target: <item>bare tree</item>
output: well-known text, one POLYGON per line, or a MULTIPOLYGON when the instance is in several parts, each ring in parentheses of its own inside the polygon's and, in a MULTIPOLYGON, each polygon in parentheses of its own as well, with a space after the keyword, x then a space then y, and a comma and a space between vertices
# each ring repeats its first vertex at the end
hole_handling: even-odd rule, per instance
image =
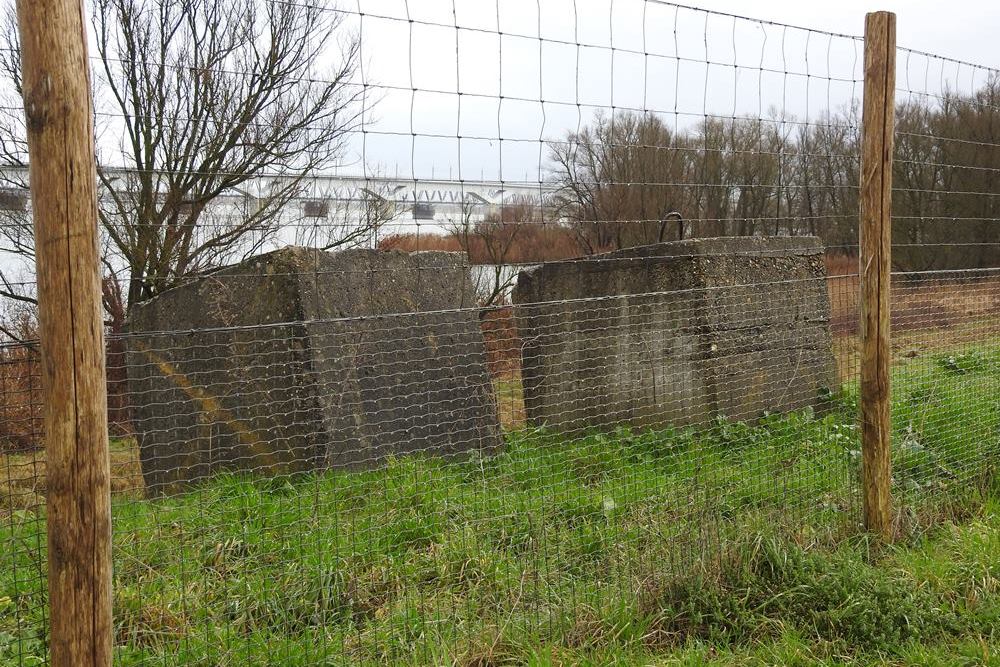
POLYGON ((685 211, 692 191, 688 184, 691 166, 691 153, 687 138, 676 136, 657 116, 632 113, 620 113, 614 116, 597 115, 592 124, 579 132, 569 133, 564 141, 552 142, 549 147, 552 172, 558 189, 555 201, 557 214, 573 222, 580 250, 588 254, 674 239, 674 230, 679 228, 668 216, 672 211, 685 211))
POLYGON ((849 135, 839 131, 842 118, 829 115, 826 123, 801 125, 802 131, 793 134, 794 119, 773 111, 769 118, 710 118, 682 130, 672 131, 654 114, 618 114, 613 119, 599 113, 588 126, 549 147, 560 215, 572 222, 582 251, 587 254, 664 241, 703 236, 820 233, 814 219, 833 208, 856 219, 856 200, 838 194, 857 181, 856 162, 842 153, 856 151, 849 135), (831 153, 826 161, 807 161, 802 152, 831 153))
POLYGON ((496 213, 486 215, 482 220, 472 221, 472 215, 478 203, 464 203, 462 218, 451 225, 449 232, 469 257, 471 263, 480 269, 475 273, 476 283, 475 287, 481 306, 499 305, 504 302, 517 277, 518 269, 512 265, 512 256, 520 238, 526 236, 525 231, 530 225, 540 222, 540 215, 534 202, 529 199, 514 196, 496 213))
MULTIPOLYGON (((108 269, 126 276, 125 300, 129 307, 179 283, 184 277, 252 254, 275 237, 286 214, 286 205, 304 192, 306 179, 341 158, 347 136, 359 120, 361 91, 352 81, 361 54, 358 38, 342 31, 342 15, 319 2, 289 3, 276 0, 94 0, 91 17, 97 44, 96 97, 108 110, 98 107, 100 220, 109 245, 108 269), (315 63, 336 61, 327 71, 315 71, 315 63)), ((9 54, 0 63, 18 90, 20 65, 8 30, 9 54)), ((4 234, 5 250, 23 255, 30 252, 30 244, 4 234)), ((17 146, 0 138, 0 148, 12 152, 17 146)))
POLYGON ((33 282, 30 278, 34 262, 33 232, 29 212, 29 196, 27 176, 27 158, 28 154, 24 116, 21 105, 20 53, 17 49, 17 20, 13 5, 7 5, 4 10, 0 45, 14 48, 0 48, 0 72, 9 74, 4 81, 0 81, 0 249, 7 257, 0 257, 0 295, 22 304, 36 304, 33 282))
POLYGON ((930 105, 912 102, 900 106, 897 113, 896 159, 894 163, 893 238, 897 245, 893 258, 896 268, 906 271, 920 271, 965 268, 988 268, 1000 265, 1000 232, 995 221, 1000 217, 1000 199, 996 197, 1000 164, 1000 78, 992 77, 970 96, 947 92, 930 105))

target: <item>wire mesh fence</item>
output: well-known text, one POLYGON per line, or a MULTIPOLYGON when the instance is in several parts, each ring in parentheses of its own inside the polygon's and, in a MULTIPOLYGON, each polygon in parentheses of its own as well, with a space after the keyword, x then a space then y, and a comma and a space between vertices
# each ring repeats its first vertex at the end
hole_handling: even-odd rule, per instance
MULTIPOLYGON (((272 10, 328 15, 357 39, 358 66, 336 81, 302 70, 291 81, 302 95, 336 84, 353 107, 342 148, 357 157, 361 175, 277 172, 183 197, 175 187, 186 177, 236 175, 232 161, 212 170, 166 159, 150 168, 102 167, 108 383, 111 452, 116 659, 122 664, 493 664, 522 660, 531 647, 577 647, 619 640, 629 615, 646 619, 639 641, 654 648, 673 645, 699 630, 676 605, 686 587, 708 585, 758 531, 809 544, 831 544, 860 532, 858 179, 862 41, 858 38, 650 0, 618 1, 594 13, 574 2, 500 3, 489 13, 463 6, 321 6, 274 1, 272 10), (137 265, 130 238, 205 249, 203 254, 161 255, 162 266, 137 265), (366 66, 369 44, 392 51, 393 67, 366 66), (142 217, 143 187, 161 215, 142 217)), ((945 517, 947 505, 989 480, 1000 448, 1000 294, 994 70, 900 48, 892 278, 894 529, 902 535, 945 517)), ((7 312, 0 355, 0 662, 27 666, 47 661, 45 471, 40 348, 29 304, 7 312)), ((30 216, 16 165, 5 170, 3 292, 22 303, 32 297, 30 216)), ((143 127, 141 113, 98 110, 111 128, 143 127)), ((178 108, 154 120, 182 136, 193 112, 178 108)), ((106 49, 92 59, 113 78, 131 65, 106 49)), ((214 75, 240 82, 253 74, 216 63, 214 75)), ((276 120, 264 115, 243 125, 264 133, 276 120)), ((162 72, 180 64, 141 62, 162 72)))

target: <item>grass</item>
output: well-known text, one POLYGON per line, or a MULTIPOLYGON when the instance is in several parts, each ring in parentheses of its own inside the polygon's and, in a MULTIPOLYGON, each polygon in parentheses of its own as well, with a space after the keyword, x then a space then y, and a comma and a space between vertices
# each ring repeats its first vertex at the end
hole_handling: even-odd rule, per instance
MULTIPOLYGON (((42 450, 19 454, 0 454, 0 522, 10 521, 12 515, 24 510, 33 510, 44 506, 46 486, 46 461, 42 450)), ((112 438, 110 444, 111 482, 113 495, 136 498, 141 497, 143 485, 138 451, 133 440, 112 438)))
MULTIPOLYGON (((946 328, 912 329, 894 330, 892 336, 892 357, 898 361, 900 366, 908 364, 914 359, 937 358, 954 350, 971 349, 982 344, 985 334, 995 329, 996 315, 984 317, 970 318, 946 328)), ((857 335, 848 334, 833 336, 833 350, 838 377, 843 382, 856 381, 860 373, 860 343, 857 335)), ((997 333, 992 338, 997 339, 997 333)))
MULTIPOLYGON (((858 528, 858 439, 852 390, 837 395, 828 414, 771 415, 750 423, 720 420, 703 428, 565 435, 527 430, 509 433, 502 454, 456 463, 416 458, 399 459, 376 471, 265 480, 233 475, 219 477, 182 496, 150 501, 123 494, 114 502, 116 664, 246 665, 382 664, 537 665, 620 664, 1000 664, 1000 492, 992 470, 1000 450, 1000 348, 981 346, 904 358, 894 372, 895 490, 899 503, 895 546, 869 542, 858 528)), ((39 664, 44 655, 44 515, 10 500, 0 530, 0 664, 39 664)))

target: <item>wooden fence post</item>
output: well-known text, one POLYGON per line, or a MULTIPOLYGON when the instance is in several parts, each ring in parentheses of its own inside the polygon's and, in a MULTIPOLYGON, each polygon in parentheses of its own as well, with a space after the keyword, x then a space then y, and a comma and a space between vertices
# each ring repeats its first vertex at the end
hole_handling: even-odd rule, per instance
POLYGON ((896 18, 894 13, 881 11, 867 14, 864 47, 864 92, 861 149, 860 207, 861 371, 861 395, 860 399, 864 522, 867 529, 886 538, 891 538, 892 514, 891 510, 890 337, 891 195, 894 137, 895 37, 896 18))
POLYGON ((108 667, 112 662, 110 485, 104 343, 98 253, 94 132, 83 0, 17 0, 17 10, 21 48, 23 91, 29 153, 39 306, 47 470, 48 579, 50 614, 50 661, 56 667, 108 667))

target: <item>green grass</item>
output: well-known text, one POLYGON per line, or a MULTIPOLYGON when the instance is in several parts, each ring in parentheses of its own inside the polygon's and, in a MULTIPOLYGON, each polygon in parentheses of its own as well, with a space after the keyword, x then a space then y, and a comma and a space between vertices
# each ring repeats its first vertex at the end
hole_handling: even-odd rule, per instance
MULTIPOLYGON (((116 664, 281 665, 348 664, 572 665, 583 664, 1000 664, 1000 491, 992 479, 1000 449, 1000 349, 980 347, 906 361, 895 370, 894 415, 898 541, 892 546, 871 543, 857 526, 859 446, 852 389, 833 398, 830 413, 774 415, 749 423, 718 421, 705 428, 561 435, 542 431, 510 432, 502 454, 455 463, 428 458, 402 458, 377 471, 263 480, 240 476, 219 476, 186 495, 160 500, 117 499, 114 505, 116 664)), ((44 654, 44 517, 15 509, 0 525, 0 664, 38 664, 44 654)))

